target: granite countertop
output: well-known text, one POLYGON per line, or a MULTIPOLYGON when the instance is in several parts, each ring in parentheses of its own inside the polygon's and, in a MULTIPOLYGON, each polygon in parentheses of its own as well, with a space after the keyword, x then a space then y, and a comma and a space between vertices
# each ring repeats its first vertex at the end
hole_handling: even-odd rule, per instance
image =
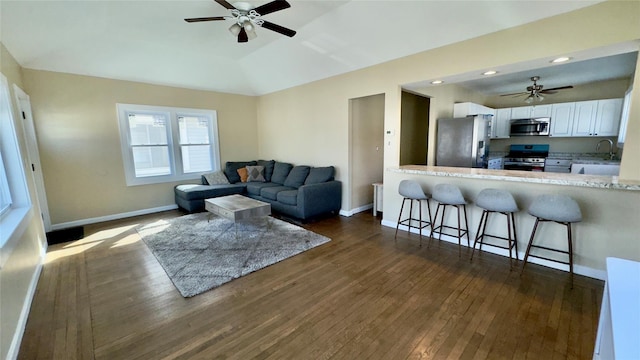
POLYGON ((497 170, 473 168, 466 168, 435 166, 413 165, 408 165, 386 169, 389 171, 401 173, 429 175, 436 176, 470 178, 535 183, 573 186, 595 188, 623 190, 640 191, 640 181, 620 180, 618 176, 583 175, 579 174, 539 172, 533 172, 506 170, 497 170))

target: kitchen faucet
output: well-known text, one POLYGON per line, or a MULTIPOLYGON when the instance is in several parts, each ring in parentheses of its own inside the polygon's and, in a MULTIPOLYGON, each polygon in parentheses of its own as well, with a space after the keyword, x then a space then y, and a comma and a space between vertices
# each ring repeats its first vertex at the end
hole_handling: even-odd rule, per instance
POLYGON ((597 144, 596 148, 596 152, 598 152, 600 147, 600 144, 603 142, 608 142, 610 146, 609 151, 609 156, 610 160, 614 160, 615 156, 615 155, 613 152, 613 141, 610 139, 601 139, 597 144))

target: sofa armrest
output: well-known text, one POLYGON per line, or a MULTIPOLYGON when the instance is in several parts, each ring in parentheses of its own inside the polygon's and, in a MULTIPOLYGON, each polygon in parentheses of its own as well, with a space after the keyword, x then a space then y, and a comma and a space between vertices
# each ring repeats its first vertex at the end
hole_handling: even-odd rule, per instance
POLYGON ((304 219, 306 219, 318 215, 334 211, 339 211, 341 207, 342 193, 342 182, 334 180, 322 183, 304 185, 298 188, 297 208, 301 210, 304 219))

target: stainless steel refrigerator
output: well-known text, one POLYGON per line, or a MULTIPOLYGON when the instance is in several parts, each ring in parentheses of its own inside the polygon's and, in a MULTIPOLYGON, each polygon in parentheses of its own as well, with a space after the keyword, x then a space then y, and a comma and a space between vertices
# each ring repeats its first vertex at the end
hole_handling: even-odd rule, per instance
POLYGON ((436 166, 464 167, 475 168, 486 168, 488 160, 491 125, 491 115, 478 115, 461 118, 438 119, 437 123, 436 166))

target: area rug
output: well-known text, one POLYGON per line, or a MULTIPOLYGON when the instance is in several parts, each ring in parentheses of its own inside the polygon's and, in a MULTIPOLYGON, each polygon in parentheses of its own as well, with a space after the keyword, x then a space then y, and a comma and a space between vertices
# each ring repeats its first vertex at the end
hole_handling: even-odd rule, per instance
POLYGON ((236 224, 226 219, 205 212, 182 216, 178 218, 158 221, 136 229, 183 297, 191 297, 268 266, 330 241, 330 239, 292 224, 269 217, 243 221, 236 224))

